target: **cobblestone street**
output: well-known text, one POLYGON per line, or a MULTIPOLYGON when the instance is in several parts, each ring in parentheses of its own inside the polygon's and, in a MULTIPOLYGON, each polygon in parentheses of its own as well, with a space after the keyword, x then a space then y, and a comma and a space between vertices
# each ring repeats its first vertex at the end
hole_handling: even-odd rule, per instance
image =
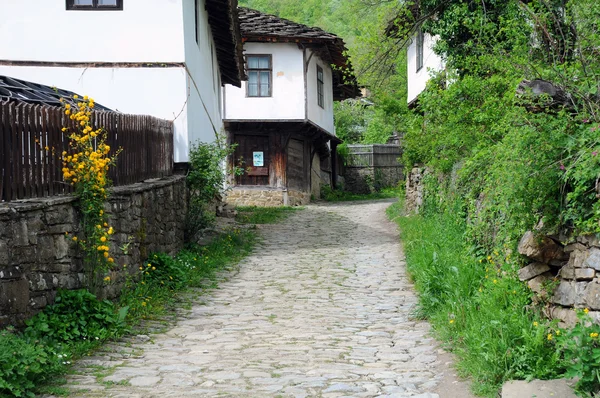
POLYGON ((70 388, 83 390, 73 395, 93 397, 210 397, 217 396, 250 397, 404 397, 437 398, 436 388, 445 372, 439 370, 438 347, 428 333, 429 327, 426 322, 411 320, 410 313, 417 300, 406 274, 405 265, 395 224, 387 220, 385 210, 391 201, 378 201, 330 205, 313 205, 294 213, 282 223, 261 228, 262 241, 252 255, 242 261, 239 270, 195 305, 165 333, 112 346, 113 356, 106 349, 96 357, 82 361, 76 366, 84 372, 69 377, 70 388), (111 368, 105 377, 95 377, 89 364, 111 368), (130 357, 115 354, 121 352, 135 352, 130 357))

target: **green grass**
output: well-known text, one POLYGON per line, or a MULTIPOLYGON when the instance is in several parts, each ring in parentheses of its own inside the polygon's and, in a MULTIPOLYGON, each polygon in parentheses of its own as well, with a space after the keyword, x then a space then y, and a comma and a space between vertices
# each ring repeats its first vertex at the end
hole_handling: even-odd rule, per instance
POLYGON ((285 206, 281 207, 267 207, 245 206, 243 207, 237 207, 236 209, 238 213, 236 216, 236 221, 245 224, 272 224, 286 218, 294 212, 299 210, 302 208, 285 206))
POLYGON ((355 194, 347 191, 339 190, 332 190, 328 187, 324 187, 321 193, 321 199, 330 202, 356 201, 363 200, 372 200, 394 198, 398 196, 398 188, 385 188, 380 191, 366 194, 355 194))
POLYGON ((499 253, 481 254, 469 247, 465 239, 465 227, 458 208, 440 214, 404 217, 401 203, 394 203, 388 210, 388 216, 399 224, 407 261, 407 267, 419 296, 419 304, 414 316, 429 320, 433 327, 436 337, 442 341, 447 349, 457 354, 459 373, 472 377, 474 393, 482 396, 495 397, 499 388, 506 380, 534 378, 547 379, 559 376, 564 370, 553 342, 547 340, 547 333, 551 332, 554 326, 543 319, 535 309, 526 311, 531 302, 531 294, 527 286, 515 277, 515 266, 509 256, 499 253))

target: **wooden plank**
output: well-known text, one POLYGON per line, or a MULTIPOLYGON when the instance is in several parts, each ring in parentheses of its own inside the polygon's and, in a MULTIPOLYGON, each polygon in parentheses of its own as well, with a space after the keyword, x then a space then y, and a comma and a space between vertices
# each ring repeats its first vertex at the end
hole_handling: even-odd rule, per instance
POLYGON ((247 168, 247 174, 250 176, 268 176, 269 174, 269 167, 254 167, 252 166, 247 168))
POLYGON ((14 107, 13 120, 13 133, 15 137, 13 144, 13 150, 14 174, 13 176, 14 192, 17 196, 12 199, 23 198, 23 187, 22 183, 23 179, 22 172, 22 155, 23 151, 22 138, 22 129, 20 125, 22 118, 22 112, 23 104, 18 104, 14 107))
MULTIPOLYGON (((9 154, 5 148, 5 139, 4 116, 4 104, 0 100, 0 154, 2 154, 2 158, 0 158, 0 202, 5 201, 5 186, 7 179, 7 171, 5 162, 1 159, 8 158, 7 154, 9 154)), ((5 132, 8 134, 8 131, 5 132)))
POLYGON ((39 143, 39 147, 36 146, 35 168, 35 172, 34 176, 36 189, 36 197, 43 197, 43 187, 42 172, 43 168, 42 159, 42 152, 40 148, 43 144, 41 134, 41 125, 40 120, 41 110, 39 104, 33 108, 33 111, 31 116, 33 131, 33 135, 35 140, 39 143))
MULTIPOLYGON (((43 196, 47 196, 52 195, 51 191, 52 187, 50 176, 50 172, 49 161, 48 157, 46 153, 42 153, 42 162, 43 166, 42 177, 44 184, 43 188, 44 188, 43 196)), ((49 138, 48 133, 48 108, 44 106, 40 108, 40 142, 44 145, 48 145, 49 138)))

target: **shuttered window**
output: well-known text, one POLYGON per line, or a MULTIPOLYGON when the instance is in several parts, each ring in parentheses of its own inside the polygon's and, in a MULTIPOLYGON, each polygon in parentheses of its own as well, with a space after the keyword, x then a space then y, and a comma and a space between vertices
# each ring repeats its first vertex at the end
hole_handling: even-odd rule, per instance
POLYGON ((417 33, 416 42, 416 70, 418 71, 423 67, 424 49, 424 36, 423 32, 420 28, 417 33))
POLYGON ((323 69, 319 66, 317 64, 317 93, 318 105, 322 108, 324 108, 324 74, 323 69))
POLYGON ((248 83, 247 88, 247 97, 271 97, 272 93, 272 59, 271 55, 248 55, 247 58, 248 83))

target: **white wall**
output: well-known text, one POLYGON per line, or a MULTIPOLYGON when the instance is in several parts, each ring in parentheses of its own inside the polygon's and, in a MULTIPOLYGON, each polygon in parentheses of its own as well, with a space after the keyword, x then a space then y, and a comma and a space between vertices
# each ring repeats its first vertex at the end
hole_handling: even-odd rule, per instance
POLYGON ((288 43, 246 43, 244 46, 245 54, 272 54, 273 67, 272 72, 272 97, 246 97, 246 86, 247 82, 243 82, 241 88, 226 85, 224 91, 224 119, 229 120, 304 120, 306 115, 305 106, 304 79, 303 54, 296 44, 288 43))
POLYGON ((424 37, 423 66, 418 72, 416 69, 416 62, 417 58, 416 49, 416 35, 413 39, 408 49, 407 58, 408 93, 407 100, 409 103, 412 101, 424 90, 432 72, 442 70, 444 66, 442 59, 434 53, 432 49, 435 43, 436 39, 425 32, 424 37))
POLYGON ((182 162, 187 160, 188 124, 186 79, 187 75, 184 68, 88 68, 48 67, 22 67, 0 66, 0 74, 34 82, 58 87, 76 92, 82 95, 88 95, 99 103, 112 109, 131 114, 146 114, 169 120, 174 120, 175 130, 175 162, 182 162))
POLYGON ((124 9, 120 11, 82 11, 66 10, 66 0, 0 0, 0 60, 71 62, 184 62, 182 0, 124 0, 124 9))
MULTIPOLYGON (((221 93, 220 73, 211 28, 208 21, 208 14, 204 5, 204 0, 199 0, 198 15, 198 22, 199 40, 196 42, 195 21, 194 15, 195 9, 194 4, 195 0, 183 0, 183 8, 185 55, 185 61, 189 75, 187 89, 189 94, 187 106, 188 110, 188 140, 192 143, 199 141, 212 142, 216 139, 215 131, 221 134, 223 127, 220 99, 221 93)), ((187 152, 187 148, 181 147, 181 152, 187 152)))
MULTIPOLYGON (((307 97, 308 119, 327 131, 334 134, 333 98, 332 71, 330 65, 314 54, 310 59, 310 63, 307 72, 307 97), (324 108, 321 108, 318 104, 317 79, 317 64, 323 69, 324 75, 324 108)), ((307 51, 306 57, 309 58, 311 52, 307 51)))

